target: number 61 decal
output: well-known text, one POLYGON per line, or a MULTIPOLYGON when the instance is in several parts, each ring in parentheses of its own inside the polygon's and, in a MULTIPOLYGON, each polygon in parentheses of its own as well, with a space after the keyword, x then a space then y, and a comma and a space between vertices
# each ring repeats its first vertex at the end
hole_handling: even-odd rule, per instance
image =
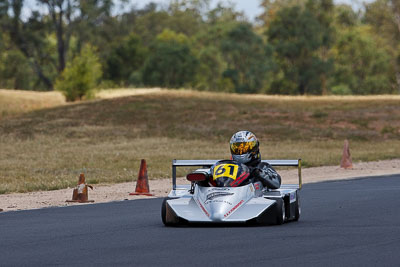
POLYGON ((230 178, 234 180, 236 180, 239 166, 235 164, 223 164, 216 166, 214 169, 213 176, 213 180, 215 180, 221 177, 225 177, 230 178))

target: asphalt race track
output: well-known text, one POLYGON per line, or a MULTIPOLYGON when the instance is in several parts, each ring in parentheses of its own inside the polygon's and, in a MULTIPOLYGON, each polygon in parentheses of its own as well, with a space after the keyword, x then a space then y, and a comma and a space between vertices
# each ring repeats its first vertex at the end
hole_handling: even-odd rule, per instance
POLYGON ((164 227, 160 218, 160 206, 163 199, 154 199, 36 210, 0 213, 0 266, 89 265, 116 266, 120 265, 139 266, 320 266, 400 266, 400 175, 313 184, 306 184, 301 192, 302 214, 299 222, 285 224, 280 226, 244 227, 233 226, 191 227, 164 227))

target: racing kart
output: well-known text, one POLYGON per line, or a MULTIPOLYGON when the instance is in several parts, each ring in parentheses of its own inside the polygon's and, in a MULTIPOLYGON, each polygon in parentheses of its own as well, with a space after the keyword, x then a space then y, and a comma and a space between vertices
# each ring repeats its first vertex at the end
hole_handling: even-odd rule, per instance
POLYGON ((299 184, 283 185, 278 189, 266 189, 261 182, 249 178, 249 169, 244 165, 234 161, 202 160, 172 160, 172 190, 162 203, 161 214, 163 223, 167 226, 172 226, 191 223, 239 223, 272 224, 279 225, 289 221, 298 221, 301 213, 299 193, 302 186, 301 167, 301 160, 262 160, 273 166, 296 166, 298 170, 299 184), (187 185, 176 185, 176 167, 196 167, 199 168, 185 176, 192 183, 187 185), (214 185, 207 184, 210 178, 214 185))

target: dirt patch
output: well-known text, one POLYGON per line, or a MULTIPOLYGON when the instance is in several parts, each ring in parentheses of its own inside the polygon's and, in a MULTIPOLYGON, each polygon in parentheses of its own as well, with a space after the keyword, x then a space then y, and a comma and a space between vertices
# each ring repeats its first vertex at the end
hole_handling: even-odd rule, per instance
MULTIPOLYGON (((302 170, 303 178, 303 183, 311 183, 344 179, 349 179, 368 176, 375 176, 395 174, 400 174, 400 159, 395 160, 355 163, 353 169, 342 169, 336 166, 332 166, 311 168, 306 168, 302 170)), ((84 205, 84 204, 68 203, 64 201, 72 199, 72 188, 61 190, 27 193, 17 193, 0 195, 0 210, 8 211, 19 210, 34 209, 59 206, 84 205)), ((134 196, 128 195, 135 190, 135 182, 129 182, 112 185, 95 185, 94 190, 90 190, 89 195, 89 199, 93 200, 97 203, 145 198, 150 197, 134 196)), ((155 195, 154 197, 163 197, 167 196, 171 189, 171 179, 149 180, 151 193, 155 195)), ((285 184, 295 183, 298 181, 297 170, 283 170, 279 172, 285 184)), ((183 178, 178 178, 177 184, 187 184, 188 182, 183 178)))

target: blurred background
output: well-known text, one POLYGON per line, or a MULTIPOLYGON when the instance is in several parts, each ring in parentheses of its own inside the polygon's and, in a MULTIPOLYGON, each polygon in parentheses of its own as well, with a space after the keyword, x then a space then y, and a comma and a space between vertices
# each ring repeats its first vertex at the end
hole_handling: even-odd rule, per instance
MULTIPOLYGON (((400 2, 392 0, 361 1, 305 0, 253 0, 249 1, 183 0, 143 1, 113 0, 0 0, 0 88, 45 91, 57 89, 65 92, 76 86, 72 80, 84 80, 90 88, 140 87, 189 88, 197 90, 234 92, 238 93, 338 95, 355 94, 400 94, 400 2), (90 70, 81 71, 90 65, 90 70)), ((71 101, 83 97, 88 89, 83 91, 66 97, 71 101)))
POLYGON ((0 0, 0 193, 52 190, 75 185, 77 176, 84 172, 90 184, 127 182, 136 178, 141 159, 147 159, 150 179, 170 177, 172 159, 225 159, 230 157, 229 139, 237 130, 251 130, 260 139, 262 159, 303 159, 303 167, 339 166, 344 140, 349 139, 353 162, 367 162, 400 158, 400 2, 385 0, 368 1, 292 0, 211 1, 207 0, 138 1, 114 0, 0 0))

